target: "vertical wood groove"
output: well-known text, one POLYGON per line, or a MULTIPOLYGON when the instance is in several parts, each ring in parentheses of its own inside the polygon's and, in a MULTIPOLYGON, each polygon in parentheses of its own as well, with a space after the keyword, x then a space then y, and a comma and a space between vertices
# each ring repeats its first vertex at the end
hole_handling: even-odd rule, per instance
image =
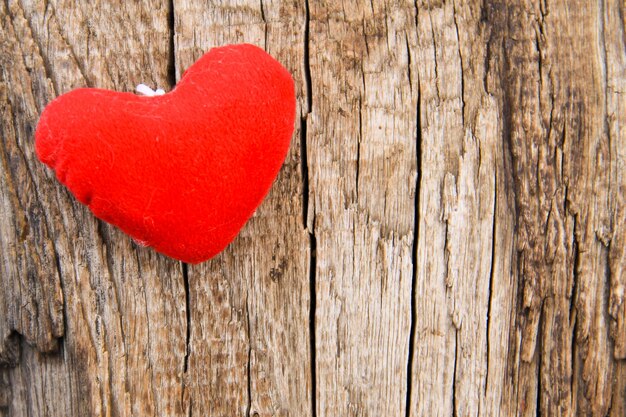
MULTIPOLYGON (((416 155, 415 153, 416 163, 415 194, 414 199, 414 215, 413 234, 411 250, 412 258, 411 304, 411 316, 408 343, 408 350, 406 374, 407 384, 405 404, 405 417, 411 416, 411 405, 413 377, 413 367, 416 332, 416 320, 417 310, 416 306, 417 276, 417 270, 418 262, 417 255, 419 231, 419 201, 421 185, 422 170, 421 165, 422 161, 421 154, 421 104, 419 83, 418 81, 417 86, 416 125, 416 155)), ((409 59, 409 70, 411 64, 409 59)))
POLYGON ((309 0, 304 0, 304 10, 305 14, 303 36, 303 69, 306 109, 302 111, 301 122, 300 155, 301 159, 302 191, 303 226, 309 235, 309 297, 310 301, 308 322, 309 340, 311 383, 310 395, 311 401, 311 417, 317 417, 317 388, 316 371, 317 367, 316 358, 316 328, 315 324, 316 316, 316 247, 315 224, 315 207, 311 208, 309 200, 310 190, 309 183, 307 122, 313 106, 312 87, 312 79, 310 63, 310 52, 309 48, 310 38, 310 17, 309 0))
POLYGON ((168 0, 168 27, 169 31, 168 60, 167 74, 168 82, 170 90, 173 89, 177 82, 176 75, 176 51, 175 38, 176 34, 175 21, 175 11, 174 0, 168 0))

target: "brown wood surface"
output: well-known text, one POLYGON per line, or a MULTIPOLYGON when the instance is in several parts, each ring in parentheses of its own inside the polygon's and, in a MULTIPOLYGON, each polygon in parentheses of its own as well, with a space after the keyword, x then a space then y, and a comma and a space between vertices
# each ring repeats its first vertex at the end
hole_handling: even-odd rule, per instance
POLYGON ((579 415, 626 416, 626 5, 622 0, 578 1, 389 1, 149 0, 135 1, 2 0, 0 12, 0 416, 404 416, 579 415), (34 156, 33 135, 40 112, 55 96, 84 85, 130 92, 140 82, 170 90, 186 68, 211 47, 241 41, 262 46, 293 72, 298 96, 298 118, 289 155, 269 195, 233 243, 216 258, 199 265, 185 265, 139 246, 117 229, 92 217, 34 156))

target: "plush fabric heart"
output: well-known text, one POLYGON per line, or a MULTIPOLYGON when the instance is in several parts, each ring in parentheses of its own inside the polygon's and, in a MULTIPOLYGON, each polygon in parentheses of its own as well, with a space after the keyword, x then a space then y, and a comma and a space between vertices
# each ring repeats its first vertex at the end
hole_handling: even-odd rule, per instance
POLYGON ((36 153, 40 160, 55 170, 58 179, 98 217, 120 228, 138 241, 174 258, 193 263, 209 259, 227 246, 250 217, 269 190, 287 153, 295 121, 295 96, 293 78, 278 62, 258 47, 245 44, 213 48, 187 70, 176 87, 165 95, 150 97, 98 89, 77 89, 59 97, 49 104, 42 114, 36 132, 36 153))

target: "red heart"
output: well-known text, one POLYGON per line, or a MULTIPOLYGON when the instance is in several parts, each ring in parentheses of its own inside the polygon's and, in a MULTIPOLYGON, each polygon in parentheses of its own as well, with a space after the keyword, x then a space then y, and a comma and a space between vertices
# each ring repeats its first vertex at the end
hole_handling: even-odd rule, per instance
POLYGON ((295 96, 293 78, 279 63, 261 49, 251 45, 232 45, 212 49, 187 70, 176 87, 166 95, 150 97, 98 89, 77 89, 59 97, 49 104, 42 114, 36 132, 36 153, 40 160, 54 169, 59 180, 98 217, 118 227, 137 240, 169 256, 191 263, 204 261, 218 253, 230 243, 266 195, 286 156, 294 126, 295 114, 295 96))

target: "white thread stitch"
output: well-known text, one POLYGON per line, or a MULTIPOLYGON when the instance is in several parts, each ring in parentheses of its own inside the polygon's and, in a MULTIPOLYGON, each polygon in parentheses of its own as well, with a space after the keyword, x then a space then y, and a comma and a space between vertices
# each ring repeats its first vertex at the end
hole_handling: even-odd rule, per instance
POLYGON ((162 89, 152 90, 151 88, 144 84, 139 84, 136 88, 137 93, 150 97, 162 95, 166 94, 164 93, 166 92, 162 89))

